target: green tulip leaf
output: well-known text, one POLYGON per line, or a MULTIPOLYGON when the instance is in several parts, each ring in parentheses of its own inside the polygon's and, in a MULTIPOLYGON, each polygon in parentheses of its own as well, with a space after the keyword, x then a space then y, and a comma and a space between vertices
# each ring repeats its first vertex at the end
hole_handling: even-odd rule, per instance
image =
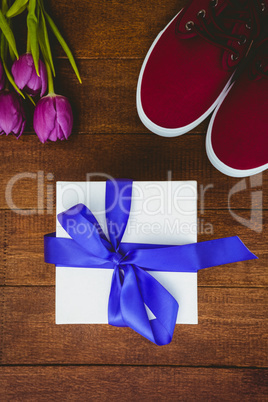
MULTIPOLYGON (((7 15, 6 14, 8 10, 8 4, 7 0, 3 0, 2 3, 2 11, 3 15, 7 15)), ((13 63, 15 61, 16 57, 14 52, 9 42, 8 44, 10 57, 13 63)), ((9 19, 7 19, 7 22, 9 26, 11 29, 12 30, 11 20, 9 19)), ((6 57, 7 55, 7 51, 5 55, 6 57)))
POLYGON ((66 42, 60 33, 57 27, 51 17, 45 11, 45 15, 48 23, 52 31, 58 40, 66 54, 78 79, 79 82, 82 83, 80 75, 75 61, 70 49, 69 48, 66 42))
POLYGON ((13 63, 15 61, 16 57, 14 52, 10 45, 9 46, 9 51, 10 57, 13 63))
POLYGON ((17 60, 19 57, 18 53, 17 51, 15 39, 12 31, 6 19, 1 10, 0 11, 0 28, 6 39, 11 48, 16 56, 17 60))
POLYGON ((6 13, 8 10, 8 5, 7 1, 9 0, 2 0, 2 4, 1 9, 3 14, 6 15, 6 13))
POLYGON ((41 16, 39 24, 38 33, 38 37, 39 43, 44 59, 46 59, 47 63, 49 64, 55 78, 55 70, 52 55, 51 50, 46 23, 44 15, 42 9, 41 11, 41 16))
POLYGON ((2 63, 7 77, 9 81, 16 91, 25 99, 25 97, 21 90, 19 89, 14 80, 13 77, 9 71, 7 67, 5 62, 3 60, 2 63))
POLYGON ((7 18, 11 18, 16 16, 20 14, 26 9, 28 4, 28 0, 15 0, 15 1, 9 9, 6 14, 7 18))
POLYGON ((3 67, 7 77, 9 81, 16 91, 25 99, 25 97, 21 90, 19 89, 14 80, 12 75, 8 69, 6 63, 7 44, 7 42, 5 37, 2 33, 1 38, 1 58, 3 67))
POLYGON ((39 48, 37 31, 38 29, 38 20, 35 13, 36 9, 36 0, 29 0, 28 11, 27 21, 28 33, 30 40, 30 45, 35 67, 37 75, 40 76, 39 73, 39 48))

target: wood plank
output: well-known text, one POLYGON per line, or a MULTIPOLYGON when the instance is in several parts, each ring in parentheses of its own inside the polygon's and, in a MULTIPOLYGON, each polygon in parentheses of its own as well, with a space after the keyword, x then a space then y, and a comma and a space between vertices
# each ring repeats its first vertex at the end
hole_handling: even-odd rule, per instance
POLYGON ((0 373, 2 385, 0 392, 0 399, 5 401, 24 400, 52 401, 56 400, 75 401, 81 400, 100 401, 117 401, 120 394, 120 401, 206 401, 210 400, 225 401, 229 400, 258 401, 265 400, 266 393, 267 371, 256 369, 243 369, 237 370, 231 369, 195 368, 158 367, 22 367, 0 367, 0 373))
MULTIPOLYGON (((0 216, 4 221, 3 214, 5 214, 6 227, 5 236, 5 246, 3 250, 5 257, 0 267, 0 277, 2 277, 2 284, 16 286, 25 285, 29 286, 44 285, 54 285, 55 281, 54 277, 55 273, 54 266, 49 264, 44 263, 43 250, 43 235, 51 232, 55 230, 55 215, 18 215, 11 211, 0 212, 0 216)), ((248 248, 260 258, 257 260, 240 262, 219 267, 209 269, 199 272, 199 286, 235 286, 260 287, 267 286, 268 282, 266 272, 268 257, 267 250, 267 230, 259 233, 237 223, 227 211, 205 211, 205 214, 199 217, 200 224, 198 241, 204 241, 216 238, 238 235, 248 248)), ((240 215, 242 211, 233 211, 240 215)), ((265 216, 267 219, 268 211, 265 211, 265 216)))
MULTIPOLYGON (((1 286, 5 283, 6 263, 6 245, 7 247, 6 240, 6 227, 5 229, 6 220, 5 222, 6 216, 5 211, 4 213, 0 213, 0 229, 1 227, 0 236, 0 262, 1 260, 0 267, 0 286, 1 286)), ((0 308, 0 318, 1 316, 1 306, 0 308)), ((0 300, 0 307, 1 305, 1 298, 0 300)), ((1 329, 1 324, 0 327, 1 329)))
POLYGON ((0 288, 0 366, 2 362, 3 352, 3 340, 4 322, 4 289, 1 285, 0 288))
MULTIPOLYGON (((122 1, 118 0, 107 1, 101 0, 82 0, 78 2, 74 0, 64 1, 60 1, 51 0, 45 2, 50 6, 48 9, 53 17, 64 37, 67 41, 76 58, 110 58, 127 57, 131 58, 140 57, 144 57, 149 47, 156 36, 187 2, 187 0, 168 0, 164 2, 148 0, 145 2, 129 0, 122 1)), ((23 18, 16 18, 17 38, 21 51, 25 52, 26 35, 21 34, 24 30, 24 22, 23 18)), ((53 40, 53 54, 60 57, 65 56, 63 52, 56 42, 53 40)))
POLYGON ((199 325, 176 325, 173 341, 165 347, 158 347, 148 341, 128 328, 118 328, 107 325, 56 325, 54 312, 55 308, 54 287, 39 288, 35 287, 2 287, 0 291, 4 292, 4 315, 2 364, 11 364, 15 365, 24 364, 33 365, 48 364, 108 364, 147 365, 222 366, 265 367, 267 363, 266 355, 267 347, 267 293, 265 289, 255 289, 199 288, 199 325))
MULTIPOLYGON (((204 143, 207 121, 195 129, 192 134, 173 139, 160 138, 148 132, 137 116, 135 101, 136 84, 143 59, 154 38, 188 0, 168 0, 164 2, 148 0, 144 2, 127 0, 95 1, 49 1, 50 10, 76 56, 83 80, 83 86, 79 85, 65 56, 54 40, 53 48, 57 56, 56 65, 57 71, 56 90, 71 100, 75 118, 73 134, 67 142, 42 145, 33 133, 30 111, 27 131, 18 142, 12 137, 1 137, 0 154, 2 163, 0 197, 0 332, 0 365, 32 365, 36 367, 0 367, 0 400, 112 400, 149 400, 265 400, 266 372, 257 368, 267 366, 267 299, 265 270, 267 266, 267 231, 255 224, 259 218, 268 218, 267 173, 243 180, 228 178, 215 170, 209 163, 205 154, 204 143), (173 343, 163 348, 156 347, 129 329, 101 325, 89 326, 76 325, 56 326, 54 312, 55 304, 54 267, 43 262, 43 234, 54 230, 55 216, 55 181, 60 180, 86 180, 86 173, 104 172, 116 177, 127 177, 139 180, 165 180, 170 170, 173 180, 198 180, 199 241, 238 234, 248 247, 259 256, 259 260, 228 265, 199 272, 199 326, 176 326, 173 343), (15 212, 6 197, 6 190, 17 174, 23 174, 12 190, 15 212), (251 214, 256 214, 251 229, 238 222, 234 214, 249 220, 251 214), (73 367, 38 367, 38 365, 50 365, 73 364, 73 367), (235 188, 239 190, 231 196, 231 211, 228 210, 228 197, 235 188), (236 368, 206 368, 197 366, 223 366, 236 368), (140 366, 114 367, 119 364, 140 366)), ((21 51, 25 51, 24 39, 19 45, 21 51)), ((21 26, 19 22, 16 27, 21 35, 21 26)))
MULTIPOLYGON (((136 110, 136 87, 140 69, 142 64, 142 60, 124 59, 117 60, 95 59, 93 60, 78 60, 78 64, 84 84, 79 84, 69 64, 68 60, 57 60, 55 64, 57 72, 57 77, 55 81, 55 87, 56 93, 66 96, 70 101, 73 109, 74 117, 74 122, 73 133, 135 133, 139 134, 144 133, 150 133, 150 137, 155 136, 141 123, 136 110)), ((33 133, 32 123, 33 105, 27 100, 25 104, 29 113, 26 128, 26 133, 33 133)), ((205 133, 207 128, 207 121, 196 128, 194 132, 205 133)), ((19 142, 21 143, 22 137, 19 142)))
POLYGON ((0 145, 0 155, 2 166, 0 174, 1 185, 0 190, 0 209, 16 208, 25 209, 37 208, 42 209, 42 203, 47 204, 47 193, 54 198, 53 193, 56 181, 85 181, 88 173, 96 175, 90 180, 107 180, 100 173, 108 174, 113 177, 127 177, 134 180, 167 180, 170 173, 172 180, 197 180, 199 197, 198 204, 198 209, 228 209, 228 201, 232 209, 257 209, 268 208, 268 176, 267 172, 245 179, 227 177, 216 170, 209 162, 205 150, 204 137, 200 135, 187 135, 173 139, 150 135, 135 136, 130 134, 96 135, 74 135, 68 140, 42 145, 35 136, 24 136, 17 142, 14 137, 1 138, 0 145), (38 194, 41 199, 37 202, 38 194), (38 188, 38 181, 41 187, 38 188))

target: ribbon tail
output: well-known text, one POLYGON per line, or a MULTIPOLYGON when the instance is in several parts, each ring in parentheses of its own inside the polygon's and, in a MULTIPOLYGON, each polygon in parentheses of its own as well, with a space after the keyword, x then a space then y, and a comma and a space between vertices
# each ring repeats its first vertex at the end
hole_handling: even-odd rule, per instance
POLYGON ((119 267, 117 266, 114 270, 112 280, 110 293, 108 305, 108 320, 110 325, 121 327, 125 327, 127 326, 122 316, 120 305, 121 292, 122 288, 122 284, 123 278, 121 277, 119 267))
POLYGON ((156 318, 150 321, 153 331, 156 345, 165 345, 171 342, 173 335, 176 323, 179 307, 178 303, 174 297, 154 278, 147 272, 136 266, 136 274, 144 302, 154 315, 156 318))
POLYGON ((158 283, 153 277, 138 267, 133 267, 129 265, 124 266, 124 278, 120 278, 120 269, 117 267, 114 272, 109 301, 108 315, 110 324, 118 326, 127 326, 157 345, 164 345, 171 342, 176 322, 178 310, 178 303, 163 286, 158 283), (149 320, 145 305, 149 308, 156 318, 149 320))
POLYGON ((132 329, 152 342, 156 343, 152 328, 147 313, 142 295, 140 290, 135 272, 133 266, 128 265, 123 267, 125 272, 124 281, 122 288, 120 300, 120 306, 123 318, 128 327, 132 328, 132 329))

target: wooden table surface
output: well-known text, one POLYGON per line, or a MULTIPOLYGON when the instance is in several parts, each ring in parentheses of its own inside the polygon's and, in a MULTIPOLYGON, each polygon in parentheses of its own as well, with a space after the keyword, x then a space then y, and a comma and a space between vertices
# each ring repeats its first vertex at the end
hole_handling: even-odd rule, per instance
POLYGON ((52 400, 91 401, 121 400, 136 401, 246 401, 264 401, 267 389, 267 291, 267 230, 265 223, 268 208, 267 189, 268 177, 266 173, 242 180, 225 176, 211 166, 206 156, 204 143, 207 121, 188 134, 181 137, 170 139, 153 135, 142 124, 137 115, 135 101, 136 84, 143 59, 154 38, 187 1, 185 0, 107 0, 50 0, 49 7, 76 57, 84 85, 78 83, 67 59, 57 45, 53 43, 57 71, 56 90, 71 100, 75 118, 73 133, 69 140, 41 145, 29 124, 26 132, 18 141, 12 136, 0 138, 1 171, 0 206, 1 237, 0 298, 0 401, 48 401, 52 400), (201 271, 198 276, 199 325, 177 325, 172 343, 163 347, 157 347, 128 328, 117 328, 106 325, 55 325, 55 267, 43 262, 43 235, 55 230, 55 185, 58 180, 86 180, 86 174, 95 172, 141 180, 166 180, 168 176, 175 180, 198 180, 198 196, 199 242, 226 236, 238 235, 259 259, 201 271))

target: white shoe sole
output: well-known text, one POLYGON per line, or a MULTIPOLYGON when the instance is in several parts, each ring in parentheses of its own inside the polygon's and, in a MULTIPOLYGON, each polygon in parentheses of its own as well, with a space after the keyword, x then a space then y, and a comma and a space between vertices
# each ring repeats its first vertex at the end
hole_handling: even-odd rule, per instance
POLYGON ((207 133, 206 140, 206 149, 207 155, 212 165, 218 170, 224 174, 233 177, 241 178, 242 177, 246 177, 257 174, 267 169, 268 169, 268 163, 256 168, 243 170, 237 169, 232 168, 222 162, 216 155, 213 149, 211 140, 213 124, 219 109, 221 105, 228 93, 231 89, 233 85, 231 85, 227 92, 224 95, 213 114, 210 121, 207 133))
POLYGON ((228 89, 232 79, 232 76, 226 85, 223 90, 215 101, 204 114, 194 121, 186 126, 172 129, 168 128, 162 127, 154 123, 148 118, 143 109, 141 99, 141 87, 143 76, 144 71, 148 60, 153 50, 161 36, 177 16, 180 14, 181 10, 158 35, 151 46, 146 56, 142 65, 138 80, 136 95, 136 99, 137 111, 140 119, 145 126, 152 132, 158 135, 166 137, 175 137, 186 133, 190 131, 200 124, 204 120, 208 117, 222 100, 224 98, 225 94, 228 89))

